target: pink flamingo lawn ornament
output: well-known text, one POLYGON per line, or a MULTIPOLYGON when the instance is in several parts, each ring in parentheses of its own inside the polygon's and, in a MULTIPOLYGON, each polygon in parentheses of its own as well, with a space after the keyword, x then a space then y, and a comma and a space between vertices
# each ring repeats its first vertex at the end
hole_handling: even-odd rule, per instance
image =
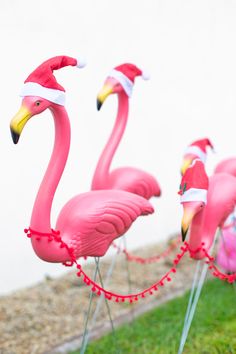
MULTIPOLYGON (((234 225, 236 223, 233 219, 233 223, 231 222, 232 227, 228 227, 227 223, 221 226, 221 238, 218 249, 217 256, 217 262, 224 270, 228 270, 229 272, 236 271, 236 233, 234 225)), ((208 138, 204 138, 195 141, 187 147, 183 160, 181 168, 181 173, 183 174, 189 166, 195 159, 200 158, 205 164, 207 156, 207 147, 211 147, 213 150, 213 146, 211 142, 208 138)), ((235 177, 236 177, 236 158, 233 157, 222 160, 220 163, 218 163, 214 171, 215 174, 220 173, 227 173, 235 177)), ((235 218, 233 214, 228 217, 230 218, 235 218)))
MULTIPOLYGON (((186 171, 182 179, 180 187, 181 203, 183 205, 184 213, 182 220, 182 236, 184 241, 191 223, 189 239, 189 248, 192 258, 199 260, 204 259, 214 242, 217 229, 221 228, 227 218, 233 212, 236 202, 236 178, 228 174, 224 173, 215 174, 209 178, 205 172, 204 163, 200 160, 195 159, 186 171)), ((198 261, 195 273, 184 323, 178 354, 182 353, 201 291, 208 268, 208 264, 204 264, 200 277, 199 270, 200 263, 198 261), (196 291, 194 289, 198 283, 196 291)))
POLYGON ((114 127, 106 145, 100 157, 96 167, 92 182, 92 190, 105 189, 116 189, 128 191, 141 196, 149 200, 153 196, 160 196, 161 190, 157 180, 153 176, 146 172, 136 168, 130 167, 124 167, 118 168, 110 172, 109 170, 114 155, 124 133, 127 124, 129 105, 129 98, 131 95, 135 78, 141 75, 144 79, 148 79, 141 70, 135 65, 126 63, 118 66, 112 70, 105 82, 103 87, 97 97, 97 107, 99 111, 103 103, 108 96, 113 93, 118 95, 118 111, 114 127))
MULTIPOLYGON (((188 229, 191 223, 189 242, 190 249, 194 250, 200 247, 203 242, 206 250, 209 250, 212 245, 216 232, 217 228, 222 226, 227 218, 233 211, 236 204, 236 178, 228 174, 224 173, 215 174, 208 178, 203 163, 199 160, 195 160, 191 166, 187 170, 182 179, 180 188, 181 200, 181 204, 183 205, 184 213, 182 221, 182 234, 183 240, 185 239, 188 229)), ((197 259, 205 258, 203 252, 201 250, 195 253, 193 257, 197 259)))
POLYGON ((81 256, 103 256, 114 239, 124 234, 138 216, 153 213, 153 208, 147 200, 139 196, 125 191, 109 190, 92 191, 78 195, 68 201, 59 214, 56 224, 56 231, 52 231, 50 217, 53 198, 63 172, 68 156, 70 144, 70 122, 64 105, 65 97, 64 88, 58 84, 52 72, 68 65, 82 67, 83 63, 67 56, 57 56, 46 61, 37 68, 26 80, 21 95, 23 99, 21 108, 11 121, 11 131, 13 140, 16 145, 27 121, 33 116, 41 113, 48 108, 53 115, 55 127, 55 140, 52 155, 34 204, 28 233, 31 238, 33 248, 38 257, 49 262, 64 262, 73 261, 81 256))

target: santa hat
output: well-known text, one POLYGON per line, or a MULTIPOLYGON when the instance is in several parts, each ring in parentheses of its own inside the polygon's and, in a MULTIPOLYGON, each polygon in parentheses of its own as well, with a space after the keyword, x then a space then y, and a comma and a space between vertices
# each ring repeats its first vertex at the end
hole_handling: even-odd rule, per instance
POLYGON ((22 89, 20 95, 21 97, 30 96, 38 96, 46 99, 54 103, 61 105, 65 105, 65 90, 57 81, 53 74, 53 70, 57 70, 62 68, 66 66, 75 66, 82 69, 86 64, 83 59, 76 59, 71 57, 65 56, 56 56, 45 61, 32 72, 25 81, 22 89))
POLYGON ((148 73, 143 70, 139 69, 138 67, 133 64, 127 63, 115 67, 111 72, 110 71, 109 77, 115 78, 122 86, 124 90, 129 97, 131 96, 135 78, 140 75, 144 80, 148 80, 150 78, 149 77, 148 73))
POLYGON ((205 139, 200 139, 195 141, 189 145, 185 151, 185 155, 189 154, 193 154, 197 156, 203 163, 205 163, 207 154, 206 154, 208 145, 213 150, 214 148, 211 142, 208 138, 203 138, 205 139))
POLYGON ((203 201, 206 205, 207 201, 207 194, 209 183, 208 177, 205 171, 204 165, 201 160, 196 159, 190 166, 186 171, 182 178, 180 186, 180 190, 178 193, 181 197, 181 203, 191 201, 203 201))

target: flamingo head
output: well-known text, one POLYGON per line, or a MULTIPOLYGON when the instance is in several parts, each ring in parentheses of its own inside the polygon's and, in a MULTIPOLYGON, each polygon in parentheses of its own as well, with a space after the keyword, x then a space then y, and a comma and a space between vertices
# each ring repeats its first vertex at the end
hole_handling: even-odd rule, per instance
POLYGON ((181 166, 181 173, 182 177, 184 175, 186 171, 195 159, 199 158, 198 156, 192 153, 188 153, 184 155, 183 160, 181 166))
POLYGON ((131 63, 124 63, 114 68, 110 73, 97 97, 97 107, 99 111, 101 107, 106 98, 112 93, 118 94, 122 92, 126 94, 128 98, 131 96, 136 77, 141 77, 145 80, 149 80, 149 75, 146 71, 142 70, 135 65, 131 63))
POLYGON ((100 110, 100 109, 107 97, 111 94, 118 94, 124 91, 124 89, 119 81, 112 77, 108 77, 105 82, 103 86, 99 92, 97 96, 97 109, 100 110))
POLYGON ((183 209, 183 215, 181 225, 182 240, 184 241, 188 232, 190 226, 193 218, 201 211, 202 211, 205 206, 205 202, 201 201, 187 201, 189 202, 184 202, 182 203, 183 209))
POLYGON ((203 209, 207 202, 207 194, 209 183, 208 177, 205 171, 204 165, 202 161, 198 159, 193 161, 192 165, 187 169, 181 181, 179 193, 180 197, 180 201, 183 206, 184 212, 181 225, 182 239, 185 240, 189 227, 193 218, 203 209))
POLYGON ((205 138, 194 141, 191 145, 189 145, 186 150, 185 153, 181 167, 181 174, 184 175, 189 166, 190 166, 195 159, 199 159, 204 163, 205 163, 207 155, 207 148, 209 148, 210 147, 213 151, 214 149, 213 145, 210 140, 211 139, 205 138))
POLYGON ((51 106, 52 104, 53 103, 48 100, 40 97, 34 96, 28 96, 23 98, 21 106, 19 110, 16 114, 12 119, 10 124, 10 128, 12 137, 14 144, 17 144, 19 140, 22 131, 28 120, 33 116, 39 114, 51 106))
POLYGON ((54 75, 54 70, 57 70, 67 66, 71 66, 81 68, 86 65, 84 59, 77 59, 66 56, 56 56, 45 61, 36 68, 26 79, 20 93, 20 97, 24 97, 22 101, 22 105, 20 109, 11 121, 10 125, 13 141, 16 144, 25 125, 31 117, 40 113, 54 104, 64 106, 65 102, 65 90, 57 81, 54 75))

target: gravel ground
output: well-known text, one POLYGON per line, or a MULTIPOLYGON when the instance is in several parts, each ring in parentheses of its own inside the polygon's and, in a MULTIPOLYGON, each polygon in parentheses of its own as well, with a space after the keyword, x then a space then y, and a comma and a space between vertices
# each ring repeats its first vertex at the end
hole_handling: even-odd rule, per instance
MULTIPOLYGON (((81 278, 76 277, 76 269, 72 269, 65 276, 55 279, 48 278, 34 286, 17 291, 7 296, 0 297, 0 354, 40 354, 53 352, 53 348, 81 334, 83 330, 85 316, 89 301, 89 288, 85 286, 81 278)), ((186 254, 177 268, 177 272, 173 276, 173 280, 154 294, 133 304, 109 302, 113 319, 126 314, 130 313, 130 306, 137 308, 158 299, 164 299, 170 293, 178 292, 189 287, 192 279, 194 263, 186 254)), ((154 282, 160 279, 165 272, 170 269, 178 247, 167 257, 155 263, 143 265, 132 262, 128 262, 130 273, 132 293, 148 287, 154 282)), ((128 290, 127 263, 124 254, 118 254, 116 264, 108 289, 125 294, 128 290)), ((150 256, 158 254, 167 247, 167 243, 163 243, 136 250, 135 255, 150 256)), ((106 307, 103 303, 96 325, 100 325, 108 321, 106 307)), ((100 261, 101 272, 104 278, 112 259, 106 258, 100 261)), ((83 267, 87 274, 92 278, 95 267, 93 261, 83 267)), ((93 300, 93 311, 98 298, 96 295, 93 300)))

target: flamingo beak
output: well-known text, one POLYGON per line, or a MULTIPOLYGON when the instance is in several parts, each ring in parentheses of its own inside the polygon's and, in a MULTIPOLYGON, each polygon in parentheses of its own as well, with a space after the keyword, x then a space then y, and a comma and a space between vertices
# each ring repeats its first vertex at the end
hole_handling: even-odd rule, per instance
POLYGON ((10 125, 11 134, 14 144, 17 144, 19 140, 21 133, 25 125, 32 115, 30 111, 23 105, 22 105, 18 112, 16 114, 12 119, 10 125))
POLYGON ((189 228, 190 225, 193 218, 195 214, 194 210, 190 209, 186 206, 184 206, 184 214, 182 218, 181 226, 182 240, 184 242, 186 238, 189 228))
POLYGON ((184 159, 181 167, 181 175, 183 176, 190 165, 191 165, 192 161, 191 159, 184 159))
POLYGON ((112 86, 108 84, 104 84, 104 85, 100 91, 97 97, 97 108, 99 111, 104 102, 107 97, 112 93, 113 93, 113 88, 112 86))

